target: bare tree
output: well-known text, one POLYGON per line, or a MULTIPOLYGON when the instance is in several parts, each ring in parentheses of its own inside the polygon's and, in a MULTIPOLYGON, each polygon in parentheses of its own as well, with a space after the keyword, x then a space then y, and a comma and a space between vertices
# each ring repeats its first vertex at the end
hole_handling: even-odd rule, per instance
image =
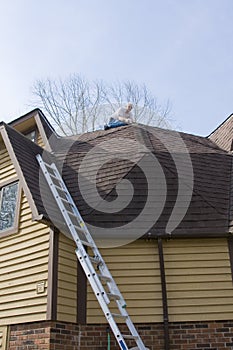
POLYGON ((58 133, 65 135, 71 135, 95 130, 108 121, 110 115, 118 108, 130 101, 134 106, 134 116, 135 122, 159 126, 162 127, 168 127, 170 111, 170 105, 169 100, 164 107, 158 105, 157 100, 151 93, 145 85, 139 85, 131 81, 117 82, 110 84, 103 83, 102 81, 90 81, 77 74, 74 74, 66 79, 54 80, 50 79, 44 80, 37 80, 34 84, 32 90, 36 105, 45 110, 58 133))

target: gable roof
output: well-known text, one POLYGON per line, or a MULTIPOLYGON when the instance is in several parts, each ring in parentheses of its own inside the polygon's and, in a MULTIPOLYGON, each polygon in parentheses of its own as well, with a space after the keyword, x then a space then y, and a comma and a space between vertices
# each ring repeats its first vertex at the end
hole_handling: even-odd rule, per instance
POLYGON ((4 140, 10 151, 10 156, 15 158, 13 163, 16 168, 19 178, 23 183, 23 188, 28 199, 29 199, 29 203, 33 210, 33 219, 41 221, 51 221, 46 209, 46 205, 50 207, 50 210, 55 212, 57 217, 57 223, 60 223, 61 219, 57 207, 47 183, 44 178, 40 170, 36 157, 38 154, 43 155, 44 159, 49 163, 54 162, 53 156, 48 152, 8 125, 4 124, 2 126, 4 129, 4 140), (43 201, 46 196, 47 201, 43 201))
POLYGON ((21 133, 24 134, 33 129, 38 129, 44 144, 46 148, 50 151, 51 151, 50 143, 50 139, 54 137, 55 138, 59 137, 58 136, 55 131, 51 124, 49 122, 46 117, 40 109, 36 108, 28 113, 16 119, 9 123, 7 124, 10 126, 21 133))
MULTIPOLYGON (((62 166, 62 175, 84 219, 90 226, 100 230, 109 227, 114 227, 118 230, 134 221, 140 228, 143 233, 149 232, 153 235, 160 235, 170 233, 175 236, 194 236, 198 237, 223 235, 229 232, 229 216, 232 158, 230 154, 221 149, 217 145, 207 138, 146 126, 130 125, 106 131, 102 130, 72 137, 58 138, 52 144, 52 158, 62 166), (187 166, 187 152, 191 159, 193 170, 193 183, 190 184, 190 170, 187 166), (148 206, 147 200, 149 184, 154 196, 148 206), (130 201, 128 197, 132 188, 123 180, 129 180, 133 186, 133 195, 130 201), (144 205, 148 207, 142 221, 136 220, 143 212, 144 205), (151 186, 145 176, 144 169, 148 172, 150 178, 154 178, 151 186), (105 208, 106 200, 113 208, 109 211, 99 209, 105 208), (167 231, 168 222, 173 229, 171 233, 167 231), (117 201, 117 189, 122 199, 117 201), (191 191, 190 204, 186 199, 191 191), (93 185, 93 179, 96 179, 96 189, 93 185)), ((45 219, 49 220, 56 215, 56 206, 50 194, 47 186, 41 179, 38 164, 35 157, 39 153, 46 157, 51 157, 51 153, 47 152, 27 139, 9 125, 4 125, 9 141, 39 214, 45 219), (45 193, 48 198, 47 205, 44 199, 45 193)), ((58 222, 63 221, 58 217, 58 222)))
POLYGON ((217 144, 218 146, 227 151, 232 151, 233 149, 233 114, 231 114, 228 118, 215 129, 208 137, 211 140, 217 144))
MULTIPOLYGON (((15 135, 19 135, 20 139, 25 139, 26 143, 28 140, 30 143, 30 147, 26 148, 25 146, 26 151, 27 150, 26 154, 26 158, 24 159, 24 163, 27 164, 27 161, 31 162, 32 158, 28 156, 28 152, 29 148, 32 149, 31 146, 33 147, 28 139, 21 134, 16 131, 2 122, 1 124, 0 122, 0 134, 2 138, 9 155, 14 166, 18 177, 21 180, 24 191, 26 195, 32 211, 32 215, 33 219, 40 219, 41 217, 39 213, 39 211, 35 202, 33 199, 31 189, 32 191, 31 186, 29 186, 26 180, 25 174, 21 164, 20 163, 17 154, 17 152, 15 152, 15 147, 13 147, 13 144, 10 136, 15 135), (12 132, 8 133, 9 129, 12 132)), ((18 146, 20 146, 21 142, 18 142, 18 146)), ((15 140, 17 144, 17 136, 15 140)))

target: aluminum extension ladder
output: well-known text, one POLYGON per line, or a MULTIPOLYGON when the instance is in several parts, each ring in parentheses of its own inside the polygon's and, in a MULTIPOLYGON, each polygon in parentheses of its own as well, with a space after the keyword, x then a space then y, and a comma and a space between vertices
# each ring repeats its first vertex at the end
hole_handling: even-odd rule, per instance
POLYGON ((41 169, 55 199, 71 235, 77 246, 75 251, 78 259, 92 288, 105 316, 119 345, 120 349, 125 350, 148 350, 143 343, 137 331, 126 310, 126 303, 117 286, 94 241, 74 202, 55 164, 49 164, 43 161, 41 155, 37 155, 36 157, 41 169), (129 332, 128 334, 122 334, 117 324, 117 320, 125 323, 129 332), (109 307, 112 300, 116 305, 118 307, 119 313, 112 313, 109 307), (130 349, 127 344, 127 339, 135 342, 137 346, 130 349), (91 256, 87 253, 86 248, 90 248, 92 250, 93 256, 91 256))

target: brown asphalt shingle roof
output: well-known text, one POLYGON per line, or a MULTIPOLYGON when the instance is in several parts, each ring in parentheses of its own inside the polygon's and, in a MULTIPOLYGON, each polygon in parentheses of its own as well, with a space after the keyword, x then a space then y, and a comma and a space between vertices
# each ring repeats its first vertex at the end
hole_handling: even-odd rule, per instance
POLYGON ((39 176, 39 169, 36 157, 37 154, 42 154, 42 152, 46 154, 41 147, 36 144, 6 124, 5 127, 9 140, 11 144, 15 155, 23 173, 23 175, 29 188, 35 203, 38 210, 39 214, 45 214, 46 212, 42 202, 39 183, 40 183, 39 176))
MULTIPOLYGON (((150 127, 130 125, 106 131, 102 130, 74 137, 58 138, 54 144, 54 155, 63 165, 62 175, 81 213, 88 224, 97 227, 120 227, 124 224, 128 224, 142 213, 147 201, 148 183, 143 172, 139 166, 141 161, 146 161, 146 166, 154 177, 153 156, 158 160, 162 171, 165 175, 167 190, 161 192, 162 180, 157 176, 153 185, 154 197, 143 218, 137 225, 141 225, 143 232, 149 231, 153 234, 162 234, 166 232, 167 224, 174 208, 181 183, 185 185, 177 209, 177 214, 187 210, 183 219, 178 225, 174 224, 175 229, 171 233, 177 236, 185 236, 194 235, 198 236, 226 234, 229 230, 229 202, 231 178, 231 167, 232 159, 231 155, 221 149, 209 139, 193 135, 150 127), (127 203, 126 189, 123 185, 122 198, 125 199, 126 207, 114 213, 108 213, 100 211, 101 198, 110 203, 117 199, 116 185, 120 183, 122 179, 128 179, 134 187, 132 200, 127 203), (96 180, 99 196, 97 196, 90 180, 84 183, 84 193, 88 194, 91 204, 87 204, 80 191, 80 167, 84 165, 85 175, 94 175, 95 165, 98 169, 96 180), (187 196, 186 189, 190 189, 189 180, 189 173, 185 159, 186 155, 179 141, 180 137, 185 144, 192 161, 194 177, 192 198, 188 209, 185 202, 187 196), (182 169, 182 180, 178 179, 177 168, 173 156, 166 147, 174 148, 173 153, 180 158, 180 169, 182 169), (103 142, 114 143, 114 151, 109 159, 103 151, 104 146, 103 142), (154 208, 159 208, 164 200, 158 220, 153 220, 154 208), (95 153, 88 161, 85 157, 91 153, 95 153), (100 166, 100 160, 104 159, 107 163, 100 166), (142 144, 147 148, 135 147, 142 144), (123 154, 128 159, 122 159, 123 154)), ((41 197, 41 187, 39 181, 39 169, 35 156, 43 150, 7 125, 6 127, 7 132, 14 151, 34 200, 40 214, 47 218, 52 215, 47 213, 48 209, 41 197)), ((51 197, 49 197, 49 210, 56 211, 51 197)), ((49 193, 47 186, 42 183, 42 192, 49 193)))

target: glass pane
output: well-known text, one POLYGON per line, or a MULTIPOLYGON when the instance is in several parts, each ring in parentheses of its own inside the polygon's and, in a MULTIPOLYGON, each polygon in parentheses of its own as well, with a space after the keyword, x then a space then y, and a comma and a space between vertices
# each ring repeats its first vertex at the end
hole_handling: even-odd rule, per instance
POLYGON ((36 131, 34 130, 24 136, 28 137, 27 138, 34 142, 36 141, 36 131))
POLYGON ((0 230, 5 230, 12 227, 14 224, 15 217, 16 211, 17 199, 18 187, 18 183, 14 183, 14 184, 9 185, 2 188, 1 191, 0 212, 0 230))

